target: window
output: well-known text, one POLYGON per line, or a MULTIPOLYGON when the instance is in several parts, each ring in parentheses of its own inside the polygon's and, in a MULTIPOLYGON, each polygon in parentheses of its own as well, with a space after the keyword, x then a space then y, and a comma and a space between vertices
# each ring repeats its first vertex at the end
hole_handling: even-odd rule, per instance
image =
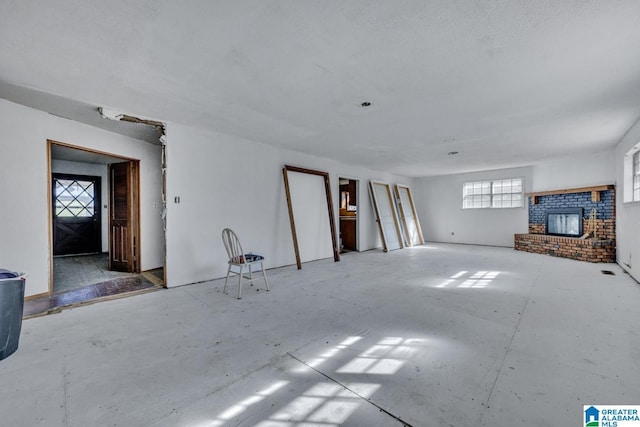
POLYGON ((640 202, 640 143, 638 143, 625 153, 623 161, 623 199, 624 203, 629 203, 640 202))
POLYGON ((488 208, 514 208, 523 206, 523 182, 522 178, 507 179, 487 181, 468 182, 463 184, 463 209, 488 208))
POLYGON ((55 215, 58 217, 93 217, 95 208, 95 187, 93 181, 85 181, 79 180, 54 178, 55 186, 55 215))
POLYGON ((633 157, 633 201, 640 201, 640 151, 636 151, 633 157))
POLYGON ((473 182, 465 183, 463 189, 463 208, 487 208, 491 207, 491 181, 486 181, 482 182, 473 182))

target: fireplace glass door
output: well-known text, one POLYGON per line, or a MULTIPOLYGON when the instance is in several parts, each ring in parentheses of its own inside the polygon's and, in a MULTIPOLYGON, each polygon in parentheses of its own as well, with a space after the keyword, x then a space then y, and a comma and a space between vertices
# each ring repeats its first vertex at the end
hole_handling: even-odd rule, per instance
POLYGON ((554 211, 549 211, 547 214, 547 234, 576 237, 580 237, 582 234, 582 208, 573 208, 575 209, 570 209, 554 211))

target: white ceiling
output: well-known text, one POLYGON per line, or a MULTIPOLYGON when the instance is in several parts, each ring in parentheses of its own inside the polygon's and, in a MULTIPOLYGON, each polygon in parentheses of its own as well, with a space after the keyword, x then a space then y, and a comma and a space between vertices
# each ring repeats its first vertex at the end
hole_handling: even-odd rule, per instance
POLYGON ((93 105, 52 94, 13 84, 0 80, 0 98, 4 98, 17 103, 47 112, 60 117, 81 122, 96 127, 159 145, 162 130, 158 127, 136 123, 106 119, 100 113, 99 108, 93 105))
POLYGON ((613 147, 640 115, 640 0, 588 0, 310 1, 113 0, 100 2, 81 0, 0 0, 0 79, 7 87, 24 90, 22 103, 38 107, 40 91, 85 107, 97 115, 96 107, 106 107, 135 116, 205 128, 277 146, 412 176, 422 176, 527 165, 571 153, 596 153, 613 147), (366 109, 360 105, 366 100, 373 104, 366 109))

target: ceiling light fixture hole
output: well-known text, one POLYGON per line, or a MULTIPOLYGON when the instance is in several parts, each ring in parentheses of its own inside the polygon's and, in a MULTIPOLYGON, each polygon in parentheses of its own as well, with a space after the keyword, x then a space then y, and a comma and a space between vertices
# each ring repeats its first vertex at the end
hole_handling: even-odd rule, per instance
POLYGON ((362 107, 367 107, 371 106, 371 103, 367 101, 363 102, 361 104, 362 107))

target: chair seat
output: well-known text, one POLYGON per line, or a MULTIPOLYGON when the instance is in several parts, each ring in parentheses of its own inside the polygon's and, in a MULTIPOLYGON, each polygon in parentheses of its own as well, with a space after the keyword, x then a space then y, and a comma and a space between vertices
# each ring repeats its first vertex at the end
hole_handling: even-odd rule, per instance
POLYGON ((260 255, 256 254, 249 253, 247 254, 241 255, 237 257, 235 257, 229 260, 229 263, 231 263, 235 265, 248 264, 253 263, 264 260, 264 257, 260 255))

